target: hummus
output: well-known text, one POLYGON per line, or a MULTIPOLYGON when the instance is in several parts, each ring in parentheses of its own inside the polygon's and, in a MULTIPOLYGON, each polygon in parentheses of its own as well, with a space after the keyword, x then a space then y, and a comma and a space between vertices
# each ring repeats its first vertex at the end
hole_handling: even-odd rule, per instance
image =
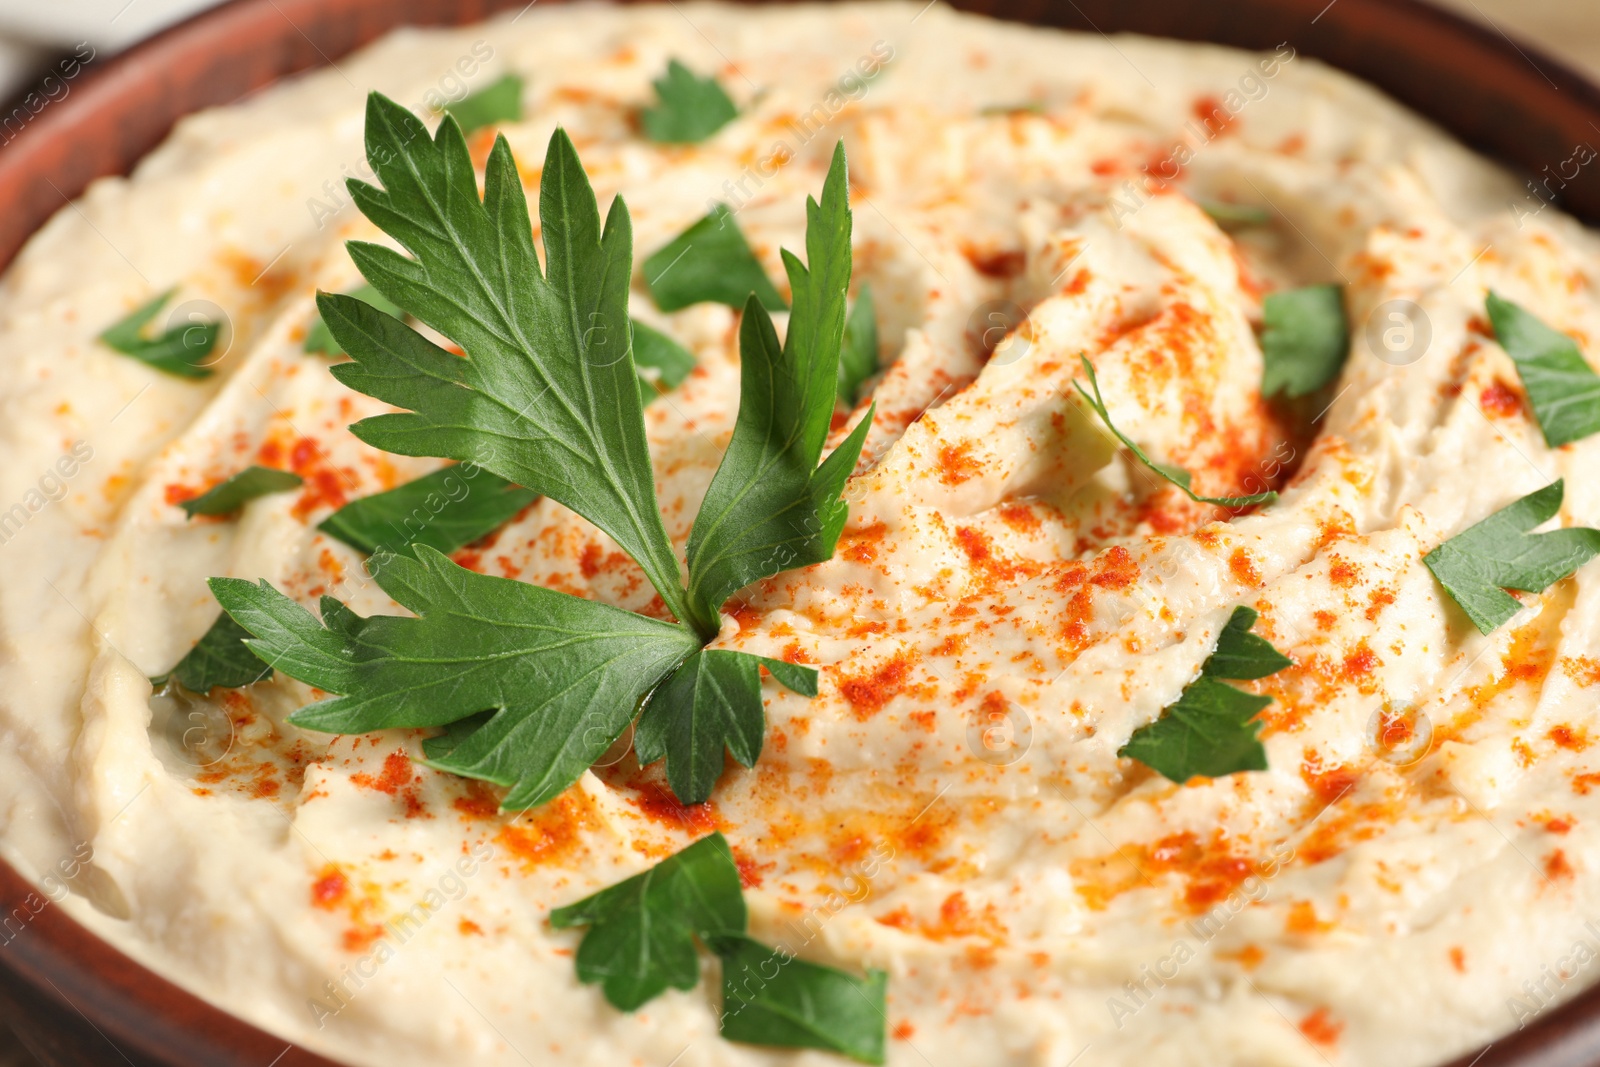
MULTIPOLYGON (((890 1063, 901 1065, 1436 1064, 1528 1022, 1600 974, 1600 565, 1552 586, 1489 637, 1475 631, 1421 561, 1443 539, 1564 475, 1564 525, 1600 525, 1600 438, 1548 450, 1482 310, 1491 287, 1594 350, 1600 343, 1594 238, 1499 170, 1365 86, 1296 55, 1049 32, 903 3, 835 6, 541 6, 461 31, 401 31, 327 69, 188 120, 126 180, 102 180, 37 234, 0 285, 0 820, 5 858, 39 882, 38 908, 58 906, 154 970, 264 1028, 350 1064, 736 1065, 843 1062, 721 1041, 712 981, 621 1014, 573 974, 578 931, 552 931, 547 915, 721 828, 743 871, 753 936, 837 967, 888 971, 890 1063), (624 194, 634 216, 636 263, 724 201, 775 279, 841 137, 852 165, 856 276, 874 289, 883 341, 876 419, 851 488, 852 517, 833 561, 746 589, 717 644, 818 667, 815 700, 766 684, 767 747, 752 771, 730 765, 710 803, 686 809, 624 753, 540 810, 502 815, 495 790, 417 765, 423 731, 330 737, 284 723, 315 694, 282 676, 205 700, 153 695, 148 677, 168 671, 218 615, 206 577, 265 578, 310 606, 327 592, 365 615, 399 610, 363 574, 360 554, 314 529, 337 506, 438 469, 363 446, 345 428, 383 405, 342 388, 303 346, 315 293, 359 282, 342 242, 376 235, 342 190, 363 164, 363 95, 376 88, 423 114, 510 71, 525 77, 524 120, 502 126, 531 189, 552 128, 570 131, 604 205, 624 194), (1270 769, 1177 786, 1116 752, 1180 696, 1239 604, 1295 665, 1243 688, 1272 696, 1262 730, 1270 769), (1262 295, 1325 281, 1345 284, 1353 349, 1325 411, 1262 400, 1262 295), (206 382, 168 377, 95 341, 99 331, 172 285, 178 310, 229 323, 206 382), (722 81, 743 114, 701 145, 662 147, 639 136, 636 114, 671 57, 722 81), (1279 488, 1281 500, 1242 517, 1187 500, 1117 449, 1075 396, 1087 353, 1118 428, 1211 495, 1279 488), (176 504, 254 462, 297 471, 304 487, 252 501, 236 519, 188 519, 176 504), (1197 204, 1264 208, 1265 221, 1223 230, 1197 204)), ((637 275, 632 312, 693 350, 698 369, 646 413, 665 519, 679 548, 732 427, 738 396, 736 316, 718 304, 660 314, 637 275)), ((566 509, 544 500, 456 558, 466 566, 648 612, 651 588, 616 546, 566 509)), ((31 904, 0 925, 4 943, 30 936, 31 904)))

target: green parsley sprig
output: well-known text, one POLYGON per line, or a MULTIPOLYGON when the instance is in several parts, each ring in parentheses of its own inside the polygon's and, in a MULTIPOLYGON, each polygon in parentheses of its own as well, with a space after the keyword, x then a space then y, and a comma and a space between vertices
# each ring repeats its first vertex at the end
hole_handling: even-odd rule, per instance
POLYGON ((1486 309, 1499 343, 1515 365, 1534 414, 1548 446, 1555 449, 1600 431, 1600 378, 1586 360, 1575 341, 1541 321, 1522 307, 1491 292, 1486 298, 1486 309))
POLYGON ((1435 547, 1423 560, 1442 586, 1482 633, 1487 635, 1512 618, 1523 606, 1506 589, 1537 593, 1569 575, 1600 552, 1600 530, 1576 527, 1535 534, 1529 531, 1558 515, 1564 495, 1564 481, 1560 480, 1523 497, 1435 547))
POLYGON ((633 356, 637 367, 653 370, 656 374, 652 377, 641 372, 639 377, 642 402, 647 406, 664 392, 680 385, 696 367, 696 360, 693 354, 668 335, 634 318, 631 323, 633 334, 633 356))
POLYGON ((753 292, 768 311, 784 311, 789 307, 772 283, 728 207, 719 203, 716 208, 647 258, 642 265, 646 284, 657 307, 669 313, 702 302, 721 303, 738 310, 753 292))
POLYGON ((874 969, 864 979, 830 967, 798 959, 786 949, 764 945, 746 935, 748 916, 737 868, 724 835, 715 832, 647 870, 549 915, 555 928, 588 927, 576 955, 577 974, 583 983, 600 983, 608 1001, 621 1010, 634 1011, 669 988, 694 988, 701 976, 696 941, 718 955, 722 965, 721 1033, 725 1039, 772 1047, 820 1049, 840 1053, 864 1063, 881 1065, 885 1060, 887 975, 874 969))
MULTIPOLYGON (((678 310, 702 302, 722 303, 739 309, 749 293, 755 292, 769 311, 787 310, 787 304, 770 280, 726 204, 708 214, 649 257, 644 264, 645 279, 655 302, 664 311, 678 310)), ((879 369, 879 341, 875 304, 870 287, 863 284, 846 320, 838 374, 838 399, 847 409, 860 400, 863 386, 879 369)), ((635 357, 646 351, 636 340, 635 357)), ((649 329, 635 321, 636 334, 649 329)), ((663 384, 676 385, 663 374, 663 384)))
POLYGON ((670 60, 666 72, 653 83, 658 102, 640 112, 641 123, 647 136, 658 143, 681 144, 697 143, 710 137, 738 115, 738 108, 714 77, 700 78, 676 58, 670 60))
POLYGON ((303 484, 303 479, 293 472, 253 465, 228 478, 200 495, 178 504, 190 518, 197 515, 214 516, 226 515, 239 510, 249 501, 265 496, 297 488, 303 484))
POLYGON ((638 753, 644 761, 665 756, 668 781, 683 803, 704 801, 721 770, 725 747, 741 762, 753 762, 761 747, 759 667, 806 696, 816 692, 816 671, 727 650, 701 651, 720 629, 720 607, 731 594, 754 581, 831 557, 848 512, 839 495, 858 458, 872 412, 825 461, 821 457, 835 405, 851 265, 848 183, 842 144, 835 154, 819 201, 807 201, 807 259, 784 254, 795 302, 782 346, 760 297, 748 292, 741 329, 741 401, 733 435, 691 530, 686 586, 662 523, 645 435, 628 301, 633 243, 627 207, 617 198, 603 226, 592 187, 565 132, 552 135, 541 178, 540 217, 547 268, 541 271, 527 205, 508 143, 500 136, 489 154, 481 200, 463 134, 448 115, 431 138, 414 115, 374 93, 367 112, 368 155, 383 187, 351 181, 352 199, 402 249, 351 241, 349 252, 369 283, 404 312, 459 345, 464 357, 442 349, 404 322, 350 296, 319 295, 321 316, 352 361, 330 368, 342 383, 402 409, 354 424, 357 437, 391 453, 473 461, 508 482, 559 501, 602 529, 640 565, 678 623, 663 622, 533 585, 472 573, 423 543, 375 570, 378 585, 416 617, 359 617, 333 598, 322 599, 320 620, 269 585, 216 577, 210 586, 231 617, 251 634, 249 649, 282 672, 336 696, 297 711, 290 720, 310 729, 351 734, 394 727, 447 727, 426 750, 434 767, 507 786, 506 809, 537 807, 569 787, 642 712, 638 753))
POLYGON ((1182 491, 1193 501, 1230 509, 1238 509, 1275 502, 1278 496, 1276 492, 1270 490, 1248 495, 1219 497, 1202 496, 1192 491, 1192 475, 1183 468, 1156 462, 1137 444, 1115 426, 1103 401, 1094 367, 1086 356, 1079 356, 1092 391, 1086 390, 1080 382, 1073 383, 1084 400, 1110 433, 1147 468, 1182 491))
POLYGON ((879 371, 879 339, 875 302, 870 287, 863 284, 847 318, 839 370, 839 400, 847 407, 852 407, 860 400, 863 384, 879 371))
POLYGON ((1261 723, 1255 718, 1273 699, 1268 696, 1251 694, 1226 684, 1223 680, 1250 680, 1266 677, 1291 665, 1293 661, 1251 630, 1259 616, 1255 610, 1242 606, 1235 608, 1198 676, 1158 720, 1135 731, 1118 755, 1138 760, 1180 785, 1197 775, 1216 778, 1240 771, 1268 769, 1265 750, 1258 737, 1261 723))
POLYGON ((210 377, 215 371, 205 364, 220 336, 222 324, 214 322, 192 322, 174 325, 164 332, 152 337, 146 336, 146 329, 176 292, 175 288, 161 293, 103 331, 98 339, 112 350, 139 360, 158 370, 182 378, 198 380, 210 377))
POLYGON ((443 110, 455 119, 464 134, 470 134, 486 126, 519 120, 522 116, 522 95, 525 82, 519 75, 508 73, 459 101, 447 103, 443 110))
POLYGON ((1337 378, 1348 353, 1350 337, 1341 286, 1328 284, 1269 294, 1264 301, 1264 329, 1260 339, 1264 363, 1261 391, 1265 397, 1281 392, 1291 398, 1301 397, 1321 389, 1337 378))
POLYGON ((255 683, 271 674, 273 668, 251 652, 243 641, 251 635, 224 611, 215 621, 193 648, 168 673, 149 679, 158 689, 173 678, 192 692, 206 694, 214 687, 238 688, 255 683))

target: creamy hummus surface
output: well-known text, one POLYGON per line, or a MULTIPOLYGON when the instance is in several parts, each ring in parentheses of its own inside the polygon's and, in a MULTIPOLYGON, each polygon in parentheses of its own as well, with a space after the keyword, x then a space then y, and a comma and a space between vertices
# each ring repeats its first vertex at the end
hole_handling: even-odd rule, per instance
MULTIPOLYGON (((722 829, 743 873, 753 936, 847 970, 885 969, 893 1065, 1437 1064, 1535 1019, 1600 973, 1600 563, 1552 586, 1491 636, 1479 635, 1421 561, 1439 542, 1558 477, 1567 479, 1561 525, 1600 525, 1600 438, 1549 450, 1483 311, 1491 287, 1580 341, 1600 346, 1600 256, 1592 236, 1487 162, 1361 84, 1297 55, 1053 32, 887 3, 775 7, 542 5, 461 31, 400 31, 331 67, 188 120, 127 179, 102 180, 37 234, 0 289, 0 821, 6 858, 41 886, 0 939, 26 938, 35 912, 58 906, 164 976, 278 1035, 352 1064, 816 1065, 846 1061, 719 1039, 714 980, 622 1014, 573 973, 580 931, 551 929, 548 914, 722 829), (315 693, 283 676, 203 700, 154 695, 148 678, 169 670, 217 617, 207 577, 265 578, 309 606, 330 592, 364 615, 400 611, 364 574, 360 554, 314 529, 337 507, 439 468, 361 445, 345 427, 385 408, 339 385, 302 342, 317 318, 312 294, 359 282, 343 241, 377 236, 342 188, 363 175, 363 96, 376 88, 422 114, 512 71, 526 79, 522 121, 502 125, 531 191, 552 129, 570 131, 604 207, 623 194, 636 229, 633 314, 692 349, 698 369, 645 413, 666 524, 680 551, 738 407, 737 315, 714 303, 662 315, 638 264, 722 201, 776 280, 841 137, 850 155, 857 281, 873 288, 882 340, 876 420, 850 488, 851 517, 834 560, 749 588, 727 612, 718 644, 819 668, 815 700, 763 683, 769 735, 756 767, 729 765, 709 804, 686 808, 621 750, 549 806, 501 814, 498 790, 417 765, 424 730, 332 737, 285 724, 315 693), (1236 605, 1295 665, 1243 688, 1272 696, 1262 733, 1271 769, 1177 785, 1116 752, 1192 682, 1236 605), (1324 410, 1262 399, 1263 295, 1326 281, 1345 284, 1352 352, 1324 410), (174 303, 231 324, 208 381, 168 377, 95 341, 110 323, 174 285, 174 303), (670 57, 720 79, 742 114, 702 144, 663 147, 641 137, 637 116, 670 57), (1280 501, 1240 516, 1188 500, 1117 448, 1076 398, 1080 352, 1092 359, 1116 426, 1211 495, 1280 489, 1280 501), (255 500, 233 519, 188 519, 176 504, 254 462, 297 471, 304 487, 255 500), (1264 208, 1264 220, 1222 229, 1198 204, 1264 208)), ((545 499, 454 558, 469 568, 659 614, 642 571, 583 519, 545 499)), ((481 165, 493 134, 468 139, 481 165)))

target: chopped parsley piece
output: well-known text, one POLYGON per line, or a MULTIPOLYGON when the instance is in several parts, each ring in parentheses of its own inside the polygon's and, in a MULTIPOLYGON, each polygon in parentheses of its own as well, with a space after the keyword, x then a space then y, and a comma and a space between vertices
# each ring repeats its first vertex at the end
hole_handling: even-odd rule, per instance
POLYGON ((717 938, 715 948, 722 959, 723 1001, 720 1033, 725 1039, 763 1046, 818 1049, 839 1053, 863 1063, 877 1065, 886 1063, 887 973, 871 969, 863 979, 837 969, 799 959, 782 948, 771 948, 742 935, 717 938))
POLYGON ((870 287, 863 285, 846 321, 839 371, 838 395, 841 402, 852 408, 859 399, 862 385, 879 371, 879 337, 877 327, 875 306, 870 287))
POLYGON ((1564 495, 1564 482, 1560 480, 1518 500, 1437 546, 1423 560, 1453 600, 1463 609, 1481 633, 1487 635, 1514 616, 1523 605, 1505 589, 1537 593, 1571 574, 1600 551, 1600 531, 1586 528, 1565 528, 1537 535, 1529 531, 1558 515, 1564 495))
POLYGON ((253 465, 212 487, 205 493, 177 505, 191 518, 197 515, 214 516, 231 514, 256 498, 297 488, 303 484, 303 478, 291 472, 253 465))
POLYGON ((620 1010, 633 1011, 669 988, 691 990, 701 976, 696 941, 722 958, 722 1036, 729 1040, 770 1047, 819 1049, 841 1053, 866 1064, 885 1062, 887 975, 873 970, 863 979, 830 967, 798 959, 785 949, 766 946, 746 936, 748 917, 737 866, 724 835, 715 832, 642 873, 550 914, 551 925, 559 929, 588 926, 575 957, 580 982, 601 984, 607 1000, 620 1010))
POLYGON ((1600 430, 1600 378, 1586 360, 1576 343, 1567 335, 1553 329, 1521 307, 1490 292, 1485 305, 1499 343, 1515 365, 1533 411, 1548 446, 1554 449, 1589 436, 1600 430))
POLYGON ((1269 676, 1292 665, 1293 661, 1273 647, 1270 642, 1251 631, 1259 616, 1253 608, 1239 607, 1233 612, 1219 637, 1218 642, 1202 671, 1215 678, 1238 680, 1253 680, 1269 676))
POLYGON ((1208 497, 1196 494, 1191 487, 1192 478, 1189 472, 1181 468, 1155 462, 1144 451, 1113 424, 1101 396, 1095 369, 1086 356, 1079 356, 1093 390, 1092 396, 1079 382, 1073 382, 1076 388, 1111 433, 1145 466, 1182 491, 1194 501, 1231 509, 1239 509, 1277 501, 1276 491, 1268 491, 1244 496, 1208 497))
MULTIPOLYGON (((303 350, 310 353, 318 353, 333 357, 345 355, 344 350, 335 339, 325 323, 319 315, 307 334, 303 343, 303 350)), ((400 309, 370 285, 364 284, 348 293, 351 297, 363 301, 383 312, 398 318, 401 314, 400 309)))
POLYGON ((748 583, 830 557, 848 513, 840 493, 859 456, 872 411, 826 460, 820 458, 833 414, 851 268, 851 220, 843 145, 836 151, 820 203, 808 200, 807 263, 784 253, 796 303, 781 350, 771 318, 752 295, 743 311, 740 406, 734 432, 690 533, 687 589, 662 524, 644 429, 628 302, 632 239, 626 206, 618 198, 603 229, 594 192, 564 131, 553 134, 542 173, 540 211, 548 272, 541 272, 517 168, 503 136, 490 152, 481 202, 461 131, 447 116, 432 139, 407 110, 374 93, 368 106, 368 153, 385 188, 351 182, 356 204, 415 258, 378 244, 350 242, 350 254, 367 279, 409 314, 461 346, 461 357, 440 348, 404 322, 349 296, 320 295, 322 318, 353 360, 329 369, 344 384, 404 409, 354 424, 356 436, 389 452, 465 460, 569 507, 607 533, 643 568, 677 623, 665 622, 534 585, 474 574, 422 542, 370 569, 383 590, 417 617, 361 617, 325 596, 320 620, 269 585, 218 577, 210 583, 219 602, 252 636, 248 648, 284 673, 334 695, 293 714, 296 725, 331 733, 444 726, 424 747, 433 767, 509 787, 502 806, 516 810, 546 803, 576 781, 642 711, 645 752, 666 757, 668 780, 690 801, 715 783, 724 747, 753 762, 763 731, 751 728, 751 684, 761 665, 801 695, 816 695, 815 670, 726 650, 700 651, 719 633, 723 602, 748 583))
POLYGON ((1292 398, 1315 392, 1337 379, 1351 344, 1341 286, 1329 284, 1270 294, 1264 300, 1264 329, 1260 339, 1264 363, 1261 391, 1264 396, 1271 396, 1281 391, 1292 398))
POLYGON ((588 926, 576 956, 577 973, 583 983, 601 983, 608 1002, 622 1011, 633 1011, 669 988, 687 990, 696 986, 701 972, 694 938, 705 942, 716 936, 744 934, 748 919, 738 870, 724 835, 713 833, 645 871, 571 905, 552 911, 549 922, 557 929, 588 926))
POLYGON ((272 668, 257 657, 245 645, 243 640, 251 635, 224 611, 215 621, 194 647, 167 674, 151 679, 152 684, 159 688, 174 678, 193 693, 206 694, 214 687, 237 688, 257 682, 271 674, 272 668))
POLYGON ((785 311, 788 306, 774 286, 738 226, 731 209, 721 204, 643 262, 643 271, 651 296, 661 311, 674 311, 702 302, 718 302, 739 310, 753 292, 767 311, 785 311))
POLYGON ((657 104, 642 110, 641 117, 644 130, 650 139, 660 143, 683 144, 697 143, 710 137, 738 115, 737 107, 714 77, 699 78, 677 59, 671 59, 664 75, 653 83, 657 94, 657 104))
POLYGON ((167 290, 127 315, 99 335, 99 340, 111 349, 144 362, 154 368, 175 376, 196 380, 207 378, 215 372, 203 363, 213 350, 221 330, 221 323, 197 322, 175 325, 155 337, 145 337, 145 330, 175 293, 176 288, 167 290))
POLYGON ((1166 708, 1161 718, 1135 731, 1118 755, 1138 760, 1180 786, 1196 775, 1215 778, 1241 771, 1267 769, 1266 753, 1258 738, 1260 724, 1255 718, 1273 699, 1268 696, 1251 694, 1224 683, 1223 679, 1248 680, 1266 677, 1291 665, 1292 661, 1250 630, 1259 616, 1255 610, 1237 606, 1219 635, 1215 649, 1202 666, 1200 676, 1186 687, 1176 702, 1166 708))
POLYGON ((652 369, 658 373, 653 378, 642 373, 639 376, 642 401, 647 405, 668 390, 675 388, 683 382, 697 365, 694 355, 666 334, 634 318, 631 323, 633 334, 633 354, 636 367, 652 369))
POLYGON ((463 134, 469 134, 479 129, 499 123, 519 120, 522 115, 523 79, 515 74, 507 74, 457 102, 446 104, 444 111, 456 119, 463 134))
POLYGON ((385 554, 399 552, 414 544, 423 544, 447 554, 491 534, 537 498, 537 494, 514 485, 490 472, 473 467, 470 475, 463 466, 449 466, 395 488, 350 502, 320 523, 318 529, 363 552, 385 554))
POLYGON ((666 758, 669 783, 676 797, 684 804, 701 803, 708 799, 723 769, 725 748, 743 767, 753 767, 764 744, 765 715, 760 690, 759 664, 755 657, 725 650, 702 650, 693 654, 651 697, 635 728, 634 748, 641 766, 666 758))
POLYGON ((669 784, 682 804, 697 804, 707 800, 724 768, 724 748, 744 767, 753 767, 763 748, 765 717, 760 688, 759 667, 766 666, 780 683, 808 698, 817 695, 817 677, 813 670, 730 650, 704 649, 694 654, 651 696, 636 726, 634 747, 641 766, 665 758, 669 784))

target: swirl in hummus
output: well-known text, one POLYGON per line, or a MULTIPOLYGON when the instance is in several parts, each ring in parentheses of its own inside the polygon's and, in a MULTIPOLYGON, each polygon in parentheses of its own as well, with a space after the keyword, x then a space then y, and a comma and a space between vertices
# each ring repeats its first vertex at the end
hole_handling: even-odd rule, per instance
MULTIPOLYGON (((1422 561, 1432 548, 1518 498, 1565 477, 1560 526, 1600 524, 1600 442, 1549 448, 1483 311, 1492 288, 1589 347, 1600 334, 1593 235, 1374 90, 1295 55, 1063 34, 895 3, 745 9, 712 5, 540 8, 460 31, 400 31, 333 68, 189 119, 127 179, 103 180, 34 237, 0 287, 0 641, 0 792, 5 855, 52 901, 145 964, 255 1024, 351 1064, 750 1064, 839 1062, 719 1041, 713 988, 671 991, 633 1015, 616 1011, 572 973, 579 932, 550 928, 547 915, 721 829, 739 863, 754 934, 818 962, 888 971, 891 1064, 1432 1064, 1492 1040, 1590 983, 1600 945, 1600 749, 1600 569, 1554 583, 1493 634, 1474 630, 1422 561), (377 88, 421 113, 510 71, 526 79, 521 120, 502 124, 531 193, 551 130, 568 130, 602 201, 627 196, 638 263, 722 201, 775 279, 841 137, 850 151, 856 275, 876 296, 883 364, 856 410, 877 403, 835 558, 747 588, 714 645, 819 668, 814 700, 765 682, 767 745, 753 770, 729 764, 709 803, 687 807, 622 752, 541 809, 501 814, 495 790, 420 765, 423 730, 331 737, 285 723, 316 694, 284 676, 181 701, 150 690, 217 616, 207 577, 265 578, 306 605, 331 592, 366 616, 400 610, 364 574, 360 553, 315 529, 337 507, 441 468, 362 445, 346 426, 387 408, 338 384, 302 343, 317 319, 312 293, 359 283, 343 242, 379 236, 346 200, 343 178, 363 174, 362 96, 377 88), (1117 753, 1193 682, 1237 605, 1293 666, 1241 687, 1273 698, 1261 718, 1269 768, 1178 785, 1117 753), (1323 410, 1264 399, 1259 331, 1265 294, 1331 281, 1344 285, 1352 350, 1323 410), (102 329, 169 286, 230 324, 204 382, 164 375, 95 341, 102 329), (636 115, 670 58, 719 77, 741 115, 700 144, 661 145, 641 137, 636 115), (1211 496, 1278 489, 1273 504, 1240 515, 1188 499, 1119 450, 1078 400, 1089 357, 1116 427, 1211 496), (301 487, 252 501, 235 518, 191 520, 177 505, 252 463, 295 471, 301 487), (1199 204, 1262 207, 1266 220, 1224 231, 1199 204)), ((713 302, 660 313, 636 267, 632 313, 693 351, 696 370, 645 414, 664 520, 678 550, 732 430, 739 392, 737 313, 713 302)), ((453 558, 468 568, 659 615, 643 572, 583 518, 544 498, 453 558)), ((3 940, 28 936, 26 912, 6 918, 3 940)), ((493 133, 469 139, 480 165, 493 133)))

